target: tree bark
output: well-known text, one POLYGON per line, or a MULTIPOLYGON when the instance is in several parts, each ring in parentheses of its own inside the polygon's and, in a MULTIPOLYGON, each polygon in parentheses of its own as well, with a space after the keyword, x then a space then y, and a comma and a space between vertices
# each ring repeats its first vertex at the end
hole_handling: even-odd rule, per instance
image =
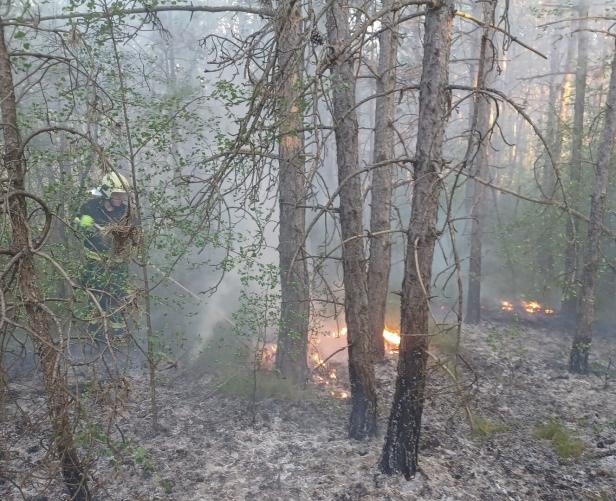
POLYGON ((364 439, 376 435, 377 402, 372 354, 368 310, 367 278, 363 236, 361 179, 359 175, 358 124, 355 108, 355 65, 351 55, 346 52, 347 42, 351 36, 348 17, 349 6, 346 0, 333 3, 327 12, 327 30, 330 47, 333 102, 332 112, 335 132, 340 198, 340 217, 344 289, 349 361, 349 373, 351 389, 351 412, 349 430, 350 438, 364 439))
POLYGON ((605 122, 597 154, 597 160, 595 172, 595 184, 591 198, 591 206, 588 229, 587 244, 584 261, 581 292, 576 329, 570 356, 569 368, 570 372, 586 374, 589 369, 589 356, 592 338, 592 323, 594 318, 595 302, 595 291, 600 258, 600 243, 606 206, 610 162, 612 157, 613 143, 616 137, 616 46, 611 66, 610 81, 606 105, 605 122))
MULTIPOLYGON (((572 207, 576 209, 575 199, 578 195, 582 170, 582 156, 586 89, 587 85, 588 34, 585 30, 587 22, 583 20, 579 23, 578 38, 578 50, 576 68, 574 114, 571 147, 570 180, 569 196, 572 207)), ((580 277, 579 260, 579 235, 580 227, 578 219, 570 217, 567 219, 566 232, 567 246, 565 251, 563 297, 561 308, 561 313, 566 319, 573 321, 576 317, 577 299, 577 291, 580 277)), ((579 8, 579 17, 584 17, 588 15, 588 4, 584 1, 579 8)))
MULTIPOLYGON (((484 219, 484 210, 485 188, 482 184, 471 179, 470 183, 472 194, 470 208, 471 228, 466 322, 470 324, 478 324, 481 318, 481 286, 482 264, 482 239, 484 219)), ((491 103, 490 99, 484 94, 476 94, 474 101, 476 119, 470 134, 470 151, 473 156, 471 167, 471 174, 482 179, 488 179, 488 155, 491 103)), ((490 26, 484 27, 481 41, 476 88, 480 89, 485 88, 490 82, 490 78, 495 74, 495 53, 496 49, 492 42, 494 30, 489 27, 494 25, 495 12, 497 0, 492 0, 482 3, 483 21, 490 26)))
MULTIPOLYGON (((373 170, 371 194, 370 233, 371 231, 368 276, 369 321, 375 361, 384 359, 385 347, 383 335, 385 320, 391 261, 391 212, 393 177, 393 165, 388 164, 373 170)), ((398 44, 396 29, 397 11, 388 11, 381 20, 384 29, 379 36, 379 49, 378 76, 376 80, 376 94, 373 157, 375 164, 391 161, 394 156, 394 132, 393 125, 395 113, 395 96, 397 50, 398 44)), ((391 9, 394 0, 383 0, 383 9, 391 9)))
POLYGON ((281 286, 281 313, 276 358, 276 367, 282 375, 297 384, 304 384, 307 376, 307 353, 310 305, 309 300, 309 281, 304 248, 305 222, 305 170, 303 119, 301 111, 302 88, 303 48, 301 14, 301 2, 294 0, 280 2, 277 18, 279 67, 277 76, 280 99, 279 187, 280 229, 279 251, 281 286))
MULTIPOLYGON (((560 164, 563 141, 561 137, 564 119, 566 115, 567 91, 575 48, 574 40, 570 39, 567 45, 566 55, 562 56, 558 47, 557 40, 553 41, 553 49, 550 55, 550 70, 553 74, 550 78, 546 127, 546 137, 555 161, 560 164), (559 79, 558 74, 563 70, 564 76, 559 79)), ((549 196, 554 191, 556 178, 552 165, 546 155, 543 165, 541 182, 544 193, 549 196)))
POLYGON ((397 372, 396 386, 380 468, 386 474, 402 473, 409 480, 417 471, 418 451, 425 388, 428 342, 430 290, 434 249, 437 237, 436 228, 439 195, 441 190, 442 153, 445 127, 451 98, 448 88, 448 70, 454 9, 454 0, 443 0, 428 6, 425 21, 423 65, 420 86, 418 127, 411 220, 409 225, 401 308, 401 341, 397 372))
POLYGON ((53 432, 55 449, 60 461, 64 482, 74 500, 89 500, 90 496, 85 473, 78 456, 74 442, 70 417, 70 396, 67 392, 67 382, 62 367, 62 348, 55 342, 51 329, 53 323, 47 310, 43 305, 34 262, 28 222, 28 211, 24 194, 26 184, 25 180, 26 168, 25 161, 21 153, 22 148, 17 117, 17 108, 10 60, 5 40, 4 27, 0 21, 0 108, 2 116, 4 145, 4 166, 8 180, 6 184, 8 191, 5 195, 9 202, 9 215, 12 233, 11 242, 11 250, 16 254, 22 254, 18 262, 18 281, 20 298, 25 308, 29 323, 28 327, 36 336, 33 342, 37 348, 40 359, 43 381, 47 395, 47 404, 53 432))
MULTIPOLYGON (((570 71, 574 57, 575 45, 573 37, 568 40, 566 55, 561 55, 557 37, 552 43, 552 50, 550 56, 550 77, 546 126, 546 138, 556 164, 556 168, 560 171, 563 140, 562 136, 563 126, 566 120, 569 89, 570 71), (561 79, 558 75, 564 71, 564 75, 561 79)), ((536 253, 535 287, 541 291, 540 296, 542 302, 552 300, 551 292, 555 275, 555 266, 556 260, 554 240, 556 230, 553 219, 549 217, 542 217, 540 224, 540 230, 536 240, 536 253)), ((553 196, 556 189, 556 173, 549 157, 545 153, 540 180, 542 190, 545 196, 549 197, 553 196)))

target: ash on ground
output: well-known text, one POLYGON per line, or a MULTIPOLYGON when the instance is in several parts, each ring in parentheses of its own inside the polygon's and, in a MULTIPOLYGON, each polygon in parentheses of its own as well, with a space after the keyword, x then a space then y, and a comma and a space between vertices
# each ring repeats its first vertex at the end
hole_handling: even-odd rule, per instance
MULTIPOLYGON (((484 323, 478 327, 463 328, 462 356, 456 369, 450 360, 443 369, 432 359, 423 424, 420 465, 421 473, 411 481, 383 476, 377 469, 395 378, 396 354, 389 354, 386 362, 376 367, 380 400, 380 437, 364 443, 354 442, 345 437, 350 402, 335 396, 344 385, 343 368, 338 368, 337 390, 323 386, 313 386, 296 398, 266 398, 255 402, 222 390, 221 383, 209 372, 187 367, 165 375, 158 389, 162 432, 152 434, 147 379, 136 374, 114 391, 122 401, 89 428, 88 443, 95 445, 96 457, 90 457, 96 499, 111 500, 466 500, 616 500, 616 382, 606 368, 597 364, 597 373, 586 377, 568 375, 566 366, 570 337, 560 332, 502 324, 484 323), (105 430, 108 413, 114 412, 115 423, 105 430), (471 430, 465 407, 471 411, 476 430, 471 430), (457 386, 451 378, 455 370, 461 375, 457 386)), ((58 464, 50 457, 50 435, 45 420, 44 397, 33 381, 13 380, 0 425, 0 499, 69 500, 58 480, 58 464)), ((592 345, 595 360, 606 365, 615 342, 599 339, 592 345)), ((101 402, 110 395, 90 389, 90 399, 101 402)))

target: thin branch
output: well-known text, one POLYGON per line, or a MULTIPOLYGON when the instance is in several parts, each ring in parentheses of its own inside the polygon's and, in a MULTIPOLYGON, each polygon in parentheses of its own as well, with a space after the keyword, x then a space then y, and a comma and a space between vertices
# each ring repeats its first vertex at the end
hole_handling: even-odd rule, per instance
POLYGON ((530 51, 547 60, 547 56, 523 42, 521 40, 502 28, 497 26, 489 25, 467 13, 459 11, 454 14, 463 19, 470 21, 479 25, 483 27, 487 27, 495 30, 506 35, 508 37, 514 42, 530 51))
POLYGON ((18 24, 22 26, 26 23, 32 25, 32 27, 37 28, 40 22, 60 20, 85 19, 89 20, 106 19, 122 16, 128 16, 138 14, 149 14, 163 12, 189 12, 226 13, 230 12, 252 14, 267 17, 273 17, 274 13, 273 10, 265 8, 254 8, 246 6, 191 6, 163 5, 122 10, 117 10, 90 12, 76 12, 68 14, 63 14, 26 18, 9 18, 2 22, 3 25, 7 25, 18 24))
POLYGON ((609 21, 616 21, 616 17, 602 16, 586 16, 582 17, 576 17, 564 19, 557 20, 542 24, 537 26, 538 28, 542 28, 553 25, 562 23, 579 21, 588 20, 600 21, 604 20, 609 21))

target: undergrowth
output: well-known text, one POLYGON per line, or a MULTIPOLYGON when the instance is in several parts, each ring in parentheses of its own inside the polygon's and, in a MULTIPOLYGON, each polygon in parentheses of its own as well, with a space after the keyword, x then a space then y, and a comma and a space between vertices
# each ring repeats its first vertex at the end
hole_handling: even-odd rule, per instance
POLYGON ((504 422, 481 416, 473 416, 473 433, 477 438, 486 439, 497 433, 504 433, 510 431, 510 427, 504 422))
POLYGON ((585 445, 583 441, 573 435, 571 431, 561 422, 555 418, 536 426, 534 434, 536 438, 550 441, 552 448, 559 458, 564 459, 576 459, 580 457, 585 449, 585 445))

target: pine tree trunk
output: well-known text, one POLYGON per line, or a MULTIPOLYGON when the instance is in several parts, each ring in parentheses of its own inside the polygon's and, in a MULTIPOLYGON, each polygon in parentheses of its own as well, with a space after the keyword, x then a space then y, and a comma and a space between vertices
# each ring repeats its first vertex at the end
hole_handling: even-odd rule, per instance
MULTIPOLYGON (((370 232, 371 232, 368 274, 369 322, 375 360, 383 360, 385 353, 385 347, 383 335, 385 320, 391 260, 391 227, 392 177, 393 165, 389 163, 394 157, 394 132, 393 125, 395 113, 395 96, 397 48, 398 44, 396 33, 397 12, 389 11, 382 17, 382 24, 385 29, 379 34, 379 50, 378 77, 376 81, 375 123, 374 130, 374 164, 387 163, 373 171, 371 190, 370 232)), ((384 0, 383 9, 392 8, 393 0, 384 0)))
MULTIPOLYGON (((562 135, 564 122, 566 115, 568 79, 569 81, 575 46, 573 38, 568 41, 566 54, 563 61, 556 41, 553 42, 553 49, 550 55, 550 71, 555 74, 550 77, 546 131, 546 137, 551 150, 554 161, 560 163, 563 141, 562 135), (562 71, 565 73, 562 78, 558 78, 558 73, 562 71)), ((555 188, 555 173, 547 155, 544 163, 543 161, 542 183, 543 190, 546 195, 551 195, 555 188)))
POLYGON ((592 323, 594 318, 595 304, 595 293, 598 269, 601 256, 600 247, 602 228, 606 207, 606 203, 610 162, 612 157, 613 144, 616 137, 616 46, 611 66, 610 82, 606 106, 605 121, 597 154, 597 160, 595 172, 595 184, 591 199, 591 205, 587 241, 582 278, 582 284, 576 330, 570 357, 569 368, 570 372, 586 374, 589 369, 589 355, 592 338, 592 323))
POLYGON ((454 9, 454 0, 443 0, 428 7, 425 20, 423 67, 420 85, 418 128, 411 220, 409 225, 401 308, 401 341, 398 364, 396 386, 380 468, 386 474, 402 473, 408 480, 416 473, 426 377, 429 319, 429 304, 434 249, 437 237, 436 228, 439 195, 441 190, 442 153, 445 127, 450 103, 450 94, 448 88, 448 70, 454 9))
MULTIPOLYGON (((471 224, 469 268, 466 322, 472 324, 478 324, 481 318, 481 286, 482 264, 482 238, 484 218, 484 208, 485 188, 480 182, 470 179, 472 193, 470 214, 471 224)), ((471 132, 471 146, 470 150, 473 156, 470 172, 472 177, 477 176, 483 179, 487 179, 488 167, 488 156, 491 102, 485 94, 477 94, 474 100, 476 120, 471 132)), ((477 89, 486 88, 495 72, 495 49, 492 43, 494 31, 487 26, 483 31, 481 42, 477 80, 477 89)), ((494 25, 495 12, 497 0, 493 0, 483 3, 483 21, 489 25, 494 25)))
POLYGON ((363 236, 361 179, 359 175, 358 124, 355 109, 355 65, 352 57, 345 51, 350 35, 348 1, 342 0, 331 5, 327 12, 327 27, 329 43, 332 51, 331 68, 333 100, 333 117, 335 132, 340 198, 340 220, 342 244, 343 275, 345 295, 345 312, 347 331, 351 393, 351 412, 349 430, 350 438, 363 439, 376 435, 377 402, 368 311, 367 278, 363 236))
POLYGON ((283 376, 298 384, 304 384, 307 376, 307 354, 310 305, 309 300, 309 280, 303 245, 305 233, 305 193, 303 116, 301 112, 303 51, 301 16, 301 3, 295 0, 281 2, 278 13, 278 85, 280 100, 279 183, 280 233, 279 250, 281 287, 281 317, 276 356, 276 367, 283 376))
MULTIPOLYGON (((579 27, 578 35, 578 50, 576 68, 574 114, 571 147, 570 179, 569 202, 575 208, 575 198, 578 194, 581 179, 582 167, 583 131, 584 126, 585 100, 587 83, 588 33, 584 30, 586 26, 586 21, 582 20, 579 27)), ((580 226, 577 218, 568 217, 566 228, 567 247, 565 252, 564 271, 563 298, 561 309, 561 313, 567 320, 572 321, 576 318, 577 300, 577 292, 579 281, 580 269, 578 265, 579 261, 579 238, 580 226)), ((588 15, 588 7, 585 1, 579 8, 579 17, 584 17, 588 15)))
POLYGON ((83 468, 79 460, 74 442, 70 417, 70 395, 66 392, 67 384, 65 374, 62 370, 62 350, 55 341, 51 331, 52 320, 41 302, 42 295, 38 283, 30 241, 30 230, 28 224, 28 212, 24 195, 26 166, 22 153, 17 118, 17 110, 10 59, 6 45, 3 25, 0 22, 0 107, 2 116, 4 145, 4 166, 7 172, 8 186, 9 213, 12 235, 11 248, 14 253, 23 253, 17 265, 18 269, 19 296, 24 305, 31 331, 37 334, 33 341, 38 351, 47 399, 48 409, 54 436, 54 443, 57 455, 60 461, 64 482, 74 500, 89 500, 90 496, 83 468))
MULTIPOLYGON (((562 84, 557 75, 561 68, 560 53, 558 44, 552 41, 552 49, 549 57, 550 63, 550 76, 548 88, 546 117, 545 121, 546 139, 555 162, 559 163, 561 138, 557 136, 559 125, 561 102, 559 97, 562 84)), ((545 301, 551 280, 554 274, 554 255, 552 247, 553 235, 552 221, 546 217, 539 222, 541 229, 536 238, 535 249, 536 254, 535 261, 534 285, 537 289, 542 291, 540 295, 541 301, 545 301)), ((540 181, 541 190, 544 196, 549 197, 553 196, 555 181, 553 166, 548 155, 544 153, 540 181)))

